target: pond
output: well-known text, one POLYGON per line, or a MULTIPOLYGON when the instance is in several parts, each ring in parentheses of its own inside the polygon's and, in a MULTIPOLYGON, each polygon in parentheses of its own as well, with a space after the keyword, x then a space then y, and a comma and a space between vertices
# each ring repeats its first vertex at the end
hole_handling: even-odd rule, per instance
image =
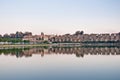
POLYGON ((26 48, 28 47, 24 47, 20 48, 0 48, 0 80, 120 80, 120 47, 32 47, 26 48))

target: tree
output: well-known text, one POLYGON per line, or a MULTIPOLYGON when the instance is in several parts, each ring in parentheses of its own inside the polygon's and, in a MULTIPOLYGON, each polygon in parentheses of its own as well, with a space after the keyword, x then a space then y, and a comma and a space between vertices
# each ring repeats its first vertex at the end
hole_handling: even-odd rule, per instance
POLYGON ((2 35, 0 35, 0 38, 2 38, 2 35))
POLYGON ((25 36, 31 36, 32 34, 32 32, 26 32, 22 35, 25 36))
POLYGON ((42 43, 49 44, 49 41, 45 40, 46 41, 42 41, 44 42, 42 43))
POLYGON ((25 43, 29 43, 31 41, 27 40, 22 41, 25 43))
POLYGON ((18 32, 18 30, 15 35, 17 39, 18 38, 23 38, 23 34, 24 35, 22 32, 18 32))
POLYGON ((83 35, 84 33, 84 31, 81 31, 80 34, 83 35))
POLYGON ((77 31, 76 30, 75 35, 83 35, 84 31, 77 31))
POLYGON ((4 38, 8 38, 11 37, 7 34, 4 34, 3 36, 4 38))
POLYGON ((13 33, 11 33, 10 36, 10 38, 15 38, 17 36, 13 33))

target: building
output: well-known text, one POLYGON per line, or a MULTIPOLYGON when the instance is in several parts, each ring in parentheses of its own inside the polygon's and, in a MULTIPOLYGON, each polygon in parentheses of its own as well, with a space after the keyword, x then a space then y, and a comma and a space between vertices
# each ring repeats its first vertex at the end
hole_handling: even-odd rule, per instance
POLYGON ((72 34, 57 35, 46 35, 43 33, 40 34, 42 35, 28 35, 23 37, 23 40, 27 40, 34 43, 40 43, 46 41, 54 43, 72 43, 87 42, 114 42, 118 41, 119 43, 120 39, 120 33, 114 33, 110 34, 106 33, 102 34, 83 34, 79 32, 75 32, 77 33, 70 35, 72 34))
POLYGON ((45 41, 49 41, 50 38, 54 36, 50 35, 44 35, 44 33, 41 33, 41 35, 28 35, 23 37, 22 40, 25 40, 30 41, 31 44, 40 43, 44 42, 45 41))

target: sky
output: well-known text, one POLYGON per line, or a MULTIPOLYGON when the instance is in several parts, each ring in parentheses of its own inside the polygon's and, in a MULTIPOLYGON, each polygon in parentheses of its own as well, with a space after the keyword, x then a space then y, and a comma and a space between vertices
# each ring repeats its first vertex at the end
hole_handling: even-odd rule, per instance
POLYGON ((83 30, 85 34, 86 33, 113 33, 120 32, 120 0, 0 0, 0 34, 9 33, 14 33, 17 31, 23 31, 21 32, 29 31, 33 33, 34 34, 39 34, 42 32, 44 32, 46 34, 58 34, 73 33, 76 31, 83 30))

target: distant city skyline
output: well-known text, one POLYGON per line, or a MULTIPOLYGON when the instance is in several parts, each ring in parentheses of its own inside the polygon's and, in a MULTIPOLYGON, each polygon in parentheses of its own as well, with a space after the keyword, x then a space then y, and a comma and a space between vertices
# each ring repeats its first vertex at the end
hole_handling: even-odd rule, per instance
POLYGON ((120 32, 120 0, 0 0, 0 34, 10 33, 14 33, 17 31, 23 31, 21 32, 29 31, 33 33, 34 34, 39 34, 42 32, 44 32, 46 34, 64 34, 69 33, 71 34, 75 32, 76 31, 82 30, 86 33, 115 33, 120 32))

